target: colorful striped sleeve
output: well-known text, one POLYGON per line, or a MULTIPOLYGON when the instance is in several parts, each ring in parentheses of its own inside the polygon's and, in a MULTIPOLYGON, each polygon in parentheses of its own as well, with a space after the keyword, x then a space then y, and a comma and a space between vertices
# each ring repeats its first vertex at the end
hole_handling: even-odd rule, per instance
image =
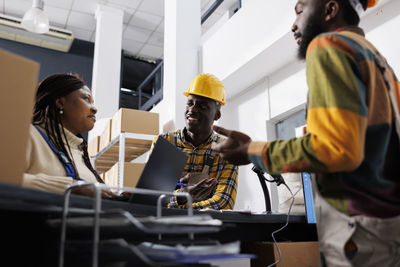
POLYGON ((307 52, 306 63, 307 81, 309 89, 307 124, 308 134, 300 138, 294 138, 288 141, 278 140, 268 143, 251 143, 248 150, 250 160, 259 167, 263 167, 269 173, 296 172, 306 171, 315 172, 327 172, 350 171, 356 169, 362 162, 364 155, 364 146, 368 109, 366 101, 367 90, 364 86, 362 80, 362 71, 359 62, 373 60, 369 55, 355 55, 352 46, 357 44, 338 34, 325 34, 314 39, 310 44, 307 52))

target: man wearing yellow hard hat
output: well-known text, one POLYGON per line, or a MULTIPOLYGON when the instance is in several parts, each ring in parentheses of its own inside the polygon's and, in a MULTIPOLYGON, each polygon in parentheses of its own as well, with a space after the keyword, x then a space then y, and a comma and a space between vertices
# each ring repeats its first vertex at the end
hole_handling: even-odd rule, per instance
MULTIPOLYGON (((184 114, 185 118, 185 128, 162 134, 160 136, 166 139, 187 154, 188 158, 182 177, 177 177, 178 186, 176 191, 182 191, 189 192, 194 200, 192 205, 194 209, 233 209, 235 203, 237 186, 238 172, 238 167, 227 162, 211 149, 212 143, 219 143, 225 139, 222 136, 213 132, 212 127, 213 123, 221 117, 220 106, 225 104, 225 88, 221 81, 213 75, 209 74, 199 74, 193 80, 184 94, 187 98, 186 106, 184 114)), ((187 208, 186 199, 174 197, 170 199, 169 208, 187 208)))
POLYGON ((317 215, 317 228, 320 247, 326 266, 396 266, 400 265, 400 91, 395 74, 385 60, 369 41, 365 39, 363 30, 358 27, 361 12, 375 5, 375 0, 298 0, 295 6, 296 19, 292 27, 295 39, 299 46, 299 57, 306 60, 306 71, 308 87, 307 122, 308 133, 304 136, 286 141, 280 140, 269 142, 254 142, 245 134, 220 128, 213 128, 218 132, 229 137, 223 143, 213 146, 214 150, 219 151, 224 158, 235 164, 251 163, 271 174, 290 172, 311 172, 316 174, 314 179, 315 207, 317 215))

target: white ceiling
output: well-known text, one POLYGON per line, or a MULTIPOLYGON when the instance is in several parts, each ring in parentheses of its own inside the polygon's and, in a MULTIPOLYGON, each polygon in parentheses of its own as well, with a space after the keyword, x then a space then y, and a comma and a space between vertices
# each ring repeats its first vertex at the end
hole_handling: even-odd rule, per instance
MULTIPOLYGON (((166 0, 44 0, 44 10, 47 15, 52 26, 72 31, 77 39, 94 42, 95 38, 95 28, 96 24, 94 16, 95 11, 98 4, 119 8, 124 11, 122 48, 131 55, 149 59, 158 59, 163 57, 164 21, 164 4, 166 0)), ((32 0, 0 0, 0 13, 21 18, 24 14, 32 5, 32 0)), ((237 7, 238 0, 225 0, 208 19, 202 26, 202 32, 204 33, 226 12, 232 8, 237 7)), ((216 1, 214 0, 201 0, 201 15, 216 1)))

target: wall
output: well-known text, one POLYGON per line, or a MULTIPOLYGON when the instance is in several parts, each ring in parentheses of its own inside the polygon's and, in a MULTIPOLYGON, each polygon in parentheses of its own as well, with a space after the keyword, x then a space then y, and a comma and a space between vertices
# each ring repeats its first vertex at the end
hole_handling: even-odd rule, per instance
POLYGON ((227 92, 227 97, 232 97, 241 92, 243 88, 247 88, 292 60, 296 48, 294 42, 290 42, 292 35, 289 31, 294 19, 294 13, 292 4, 288 1, 276 1, 254 0, 248 2, 231 17, 229 21, 204 42, 202 52, 202 61, 203 72, 207 72, 212 73, 221 79, 229 90, 227 92))
POLYGON ((26 44, 3 39, 0 39, 0 47, 14 53, 31 59, 37 61, 40 65, 39 81, 52 74, 69 72, 78 73, 85 81, 89 85, 91 85, 92 77, 93 57, 94 45, 95 44, 77 39, 75 39, 69 52, 67 53, 26 44))
POLYGON ((388 62, 391 66, 399 79, 400 75, 400 48, 399 50, 400 42, 400 37, 397 33, 400 26, 400 1, 398 1, 398 16, 397 16, 372 30, 365 35, 374 45, 386 58, 388 62))
POLYGON ((219 29, 217 33, 206 41, 203 46, 203 67, 222 79, 224 79, 237 69, 241 67, 252 58, 256 56, 287 32, 294 17, 294 12, 288 12, 293 10, 292 4, 288 1, 275 1, 255 0, 250 2, 236 13, 224 26, 219 29), (285 16, 280 15, 285 12, 285 16))
MULTIPOLYGON (((229 128, 238 130, 247 133, 252 139, 261 141, 266 139, 265 122, 269 115, 268 90, 268 78, 244 92, 239 96, 228 100, 226 104, 221 111, 222 115, 221 118, 217 124, 229 128)), ((263 198, 263 192, 256 174, 251 169, 252 165, 239 167, 239 173, 237 199, 235 205, 235 209, 250 209, 254 211, 261 211, 265 209, 263 198)))

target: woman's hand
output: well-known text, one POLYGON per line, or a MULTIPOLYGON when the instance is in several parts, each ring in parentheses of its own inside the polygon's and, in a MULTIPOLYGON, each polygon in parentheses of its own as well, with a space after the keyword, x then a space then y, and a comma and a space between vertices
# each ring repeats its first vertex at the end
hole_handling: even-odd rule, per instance
MULTIPOLYGON (((72 189, 71 192, 74 194, 91 197, 95 197, 95 190, 93 187, 89 186, 80 186, 72 189)), ((118 195, 108 190, 101 190, 101 197, 106 199, 109 198, 117 196, 118 195)))

